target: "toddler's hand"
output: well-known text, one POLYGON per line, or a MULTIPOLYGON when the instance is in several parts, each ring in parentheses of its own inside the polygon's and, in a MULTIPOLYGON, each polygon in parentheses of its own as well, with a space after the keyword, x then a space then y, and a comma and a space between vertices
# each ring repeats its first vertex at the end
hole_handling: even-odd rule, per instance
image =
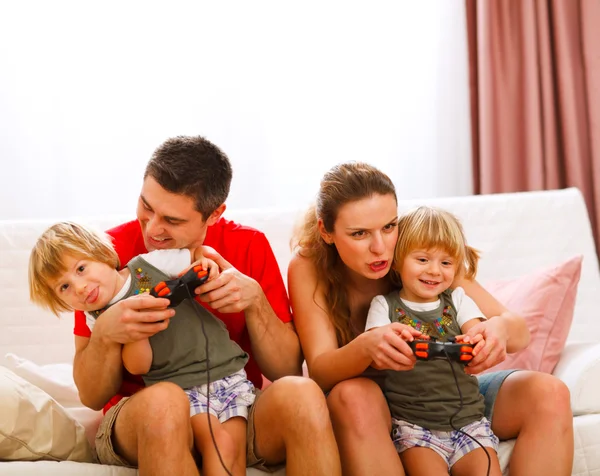
POLYGON ((197 266, 201 266, 202 269, 208 271, 209 277, 207 281, 210 281, 214 279, 219 276, 220 271, 218 266, 215 261, 212 260, 204 257, 194 262, 187 268, 177 275, 180 277, 184 275, 188 270, 197 266))
POLYGON ((481 333, 478 333, 472 336, 465 334, 456 336, 456 343, 462 343, 473 344, 474 346, 473 351, 473 355, 476 356, 485 346, 485 339, 481 333))

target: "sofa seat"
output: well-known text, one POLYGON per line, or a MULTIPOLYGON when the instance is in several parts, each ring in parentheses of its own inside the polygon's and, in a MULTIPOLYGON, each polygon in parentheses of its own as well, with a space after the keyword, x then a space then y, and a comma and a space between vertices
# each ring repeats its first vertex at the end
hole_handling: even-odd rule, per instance
MULTIPOLYGON (((401 211, 420 204, 429 204, 445 208, 457 214, 463 222, 470 244, 482 252, 478 280, 484 284, 493 280, 513 279, 579 255, 583 258, 573 317, 565 348, 553 373, 569 386, 574 416, 575 454, 572 476, 600 476, 600 350, 600 334, 597 330, 598 298, 600 294, 600 272, 589 220, 583 198, 576 188, 564 190, 403 201, 398 205, 401 211)), ((30 250, 40 233, 55 220, 0 221, 0 316, 0 364, 10 368, 6 355, 12 354, 41 366, 71 365, 74 352, 72 315, 64 315, 60 320, 30 304, 28 296, 27 279, 27 263, 30 250)), ((289 240, 291 231, 302 211, 274 208, 261 210, 227 210, 226 217, 262 230, 270 241, 284 277, 290 257, 289 240)), ((0 462, 0 475, 21 476, 53 475, 104 476, 124 476, 137 474, 136 470, 70 461, 0 462)), ((91 217, 69 217, 104 230, 133 217, 128 216, 91 217)), ((70 408, 73 418, 84 426, 92 444, 94 418, 84 417, 87 410, 70 408)), ((500 459, 505 476, 509 474, 508 463, 515 441, 501 442, 500 459)), ((265 473, 250 469, 247 474, 254 476, 265 473)), ((281 470, 275 475, 283 476, 285 471, 281 470)), ((3 401, 0 397, 0 412, 3 401)))

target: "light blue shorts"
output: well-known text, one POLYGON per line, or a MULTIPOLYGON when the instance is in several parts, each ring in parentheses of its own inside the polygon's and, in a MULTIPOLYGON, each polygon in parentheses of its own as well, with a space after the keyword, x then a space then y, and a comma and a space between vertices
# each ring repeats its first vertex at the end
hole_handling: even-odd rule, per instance
POLYGON ((513 369, 509 370, 504 370, 492 372, 477 376, 480 393, 484 396, 485 406, 484 415, 490 422, 492 421, 494 406, 498 393, 505 379, 511 374, 517 371, 519 369, 513 369))

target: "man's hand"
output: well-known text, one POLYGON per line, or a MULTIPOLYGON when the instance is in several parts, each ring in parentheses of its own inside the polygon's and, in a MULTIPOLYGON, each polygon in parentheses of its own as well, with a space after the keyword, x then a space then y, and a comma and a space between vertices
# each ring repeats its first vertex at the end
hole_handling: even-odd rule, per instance
POLYGON ((169 304, 169 299, 156 298, 147 294, 140 294, 120 301, 110 307, 98 317, 93 331, 95 336, 110 342, 125 344, 148 338, 168 327, 169 320, 176 312, 172 309, 166 309, 169 304))
POLYGON ((208 246, 204 246, 203 249, 205 257, 214 261, 222 271, 217 278, 211 280, 196 288, 195 293, 199 295, 199 299, 204 302, 208 303, 210 307, 220 312, 227 313, 241 312, 255 304, 258 300, 262 292, 259 284, 253 279, 243 274, 236 269, 217 252, 208 246))
POLYGON ((475 375, 494 366, 505 360, 506 356, 506 346, 508 338, 507 330, 500 319, 489 319, 484 321, 480 322, 469 329, 464 336, 456 336, 463 341, 476 344, 473 350, 474 357, 470 363, 466 366, 465 370, 468 374, 475 375))

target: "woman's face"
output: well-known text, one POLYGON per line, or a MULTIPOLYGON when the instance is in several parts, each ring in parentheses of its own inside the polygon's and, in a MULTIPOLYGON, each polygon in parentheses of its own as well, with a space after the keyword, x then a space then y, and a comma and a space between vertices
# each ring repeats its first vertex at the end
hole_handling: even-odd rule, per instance
POLYGON ((397 202, 392 194, 384 195, 375 194, 371 197, 348 203, 340 208, 333 232, 326 234, 326 241, 333 243, 336 247, 340 257, 348 268, 359 275, 371 279, 378 279, 383 277, 389 272, 392 261, 397 240, 397 202))

